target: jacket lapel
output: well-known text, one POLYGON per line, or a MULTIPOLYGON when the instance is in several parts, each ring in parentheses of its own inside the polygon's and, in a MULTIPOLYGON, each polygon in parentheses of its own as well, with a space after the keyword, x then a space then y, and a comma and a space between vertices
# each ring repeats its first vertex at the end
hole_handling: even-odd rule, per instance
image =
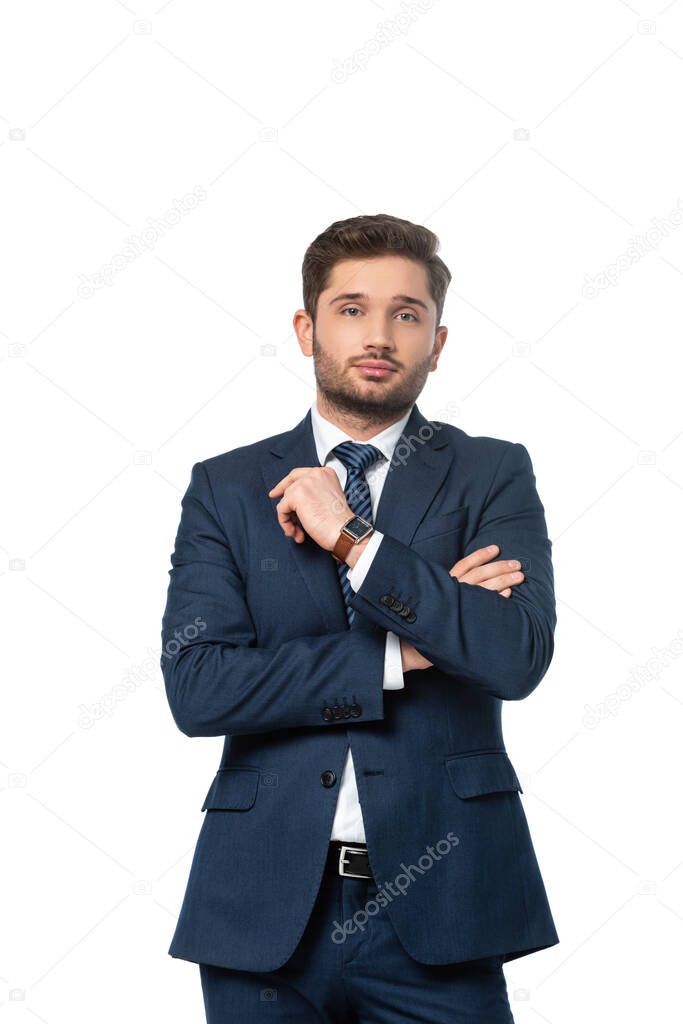
MULTIPOLYGON (((382 490, 374 519, 375 528, 408 545, 449 470, 453 454, 439 426, 428 421, 414 404, 404 430, 397 443, 382 490)), ((329 632, 337 632, 349 628, 335 560, 307 536, 302 544, 289 541, 293 562, 303 577, 314 604, 318 607, 329 632)), ((309 409, 303 419, 290 431, 278 436, 262 463, 262 470, 267 492, 292 469, 303 466, 319 466, 309 409)), ((363 616, 356 612, 351 628, 364 628, 363 616)), ((275 519, 275 507, 280 499, 271 499, 275 519)))

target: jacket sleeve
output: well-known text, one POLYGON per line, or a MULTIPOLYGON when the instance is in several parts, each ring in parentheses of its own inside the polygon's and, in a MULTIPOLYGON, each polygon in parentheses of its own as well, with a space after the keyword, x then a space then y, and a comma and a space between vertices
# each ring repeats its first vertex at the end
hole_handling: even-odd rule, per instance
MULTIPOLYGON (((404 678, 400 645, 400 639, 394 632, 386 631, 385 663, 383 685, 383 689, 404 689, 404 678)), ((352 568, 347 572, 347 580, 354 591, 358 590, 370 566, 383 535, 381 531, 375 530, 367 544, 352 568)))
POLYGON ((552 543, 547 534, 544 510, 536 489, 532 463, 524 445, 509 442, 499 462, 482 509, 474 536, 465 548, 464 555, 495 542, 500 550, 492 559, 519 559, 525 579, 513 587, 509 599, 481 586, 460 582, 443 566, 427 560, 401 542, 385 533, 362 584, 351 601, 353 608, 378 625, 403 637, 445 674, 465 679, 499 699, 522 699, 532 692, 547 671, 553 655, 556 618, 551 550, 552 543))
POLYGON ((345 726, 384 718, 382 681, 384 673, 386 630, 375 627, 292 639, 273 649, 257 646, 256 632, 247 603, 243 581, 217 512, 205 466, 200 461, 193 466, 189 485, 183 498, 181 516, 171 560, 166 606, 162 621, 161 669, 172 714, 179 729, 190 737, 262 732, 298 726, 345 726), (347 705, 352 709, 349 717, 332 717, 333 705, 347 705))

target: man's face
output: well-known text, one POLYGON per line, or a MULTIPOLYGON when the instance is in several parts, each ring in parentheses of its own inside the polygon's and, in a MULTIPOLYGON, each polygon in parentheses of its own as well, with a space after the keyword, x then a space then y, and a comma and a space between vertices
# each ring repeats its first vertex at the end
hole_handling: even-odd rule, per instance
POLYGON ((399 256, 383 256, 369 259, 344 260, 334 265, 327 288, 319 295, 315 325, 304 315, 309 324, 296 328, 302 350, 314 357, 314 370, 319 391, 339 411, 372 418, 400 417, 413 404, 423 388, 428 374, 435 368, 448 328, 436 328, 436 306, 429 293, 426 271, 421 263, 399 256))

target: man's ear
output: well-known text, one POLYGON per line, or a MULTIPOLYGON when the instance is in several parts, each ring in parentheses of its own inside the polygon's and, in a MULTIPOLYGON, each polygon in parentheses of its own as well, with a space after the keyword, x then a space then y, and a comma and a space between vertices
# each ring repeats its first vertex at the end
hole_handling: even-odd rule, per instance
POLYGON ((305 309, 298 309, 293 316, 293 326, 299 345, 304 356, 312 356, 313 344, 313 321, 305 309))
POLYGON ((435 341, 432 354, 433 356, 432 365, 430 369, 430 372, 434 371, 437 367, 439 357, 447 339, 448 329, 446 326, 441 325, 436 329, 435 336, 435 341))

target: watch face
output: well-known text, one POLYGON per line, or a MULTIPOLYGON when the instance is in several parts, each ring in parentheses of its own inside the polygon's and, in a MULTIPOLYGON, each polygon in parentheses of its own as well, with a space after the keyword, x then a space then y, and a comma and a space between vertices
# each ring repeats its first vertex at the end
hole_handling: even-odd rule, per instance
POLYGON ((356 516, 346 524, 344 528, 345 532, 349 533, 357 540, 362 539, 367 532, 371 525, 360 516, 356 516))

